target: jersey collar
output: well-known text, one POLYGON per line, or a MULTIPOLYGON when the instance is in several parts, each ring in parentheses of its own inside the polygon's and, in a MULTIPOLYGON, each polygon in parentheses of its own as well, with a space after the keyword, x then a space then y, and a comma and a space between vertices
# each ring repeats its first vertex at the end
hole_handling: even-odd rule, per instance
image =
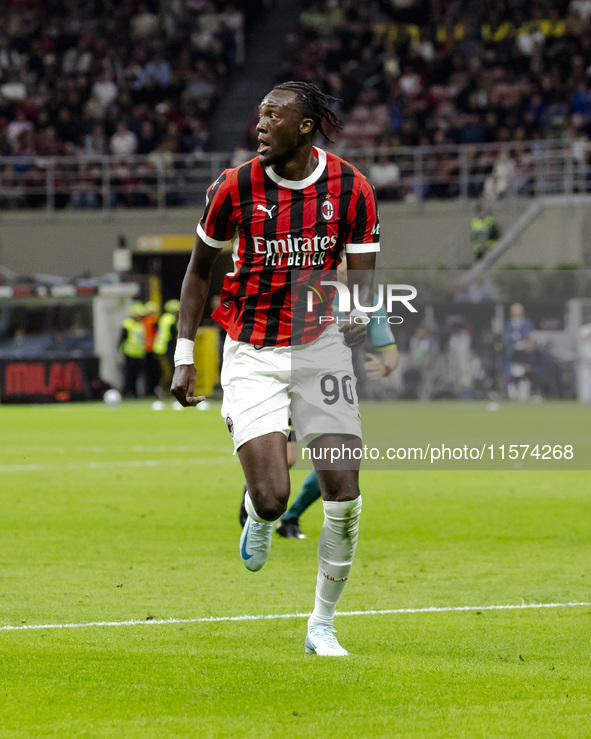
POLYGON ((265 172, 273 182, 283 187, 294 190, 302 190, 316 182, 323 173, 326 166, 326 152, 314 146, 314 151, 318 159, 318 164, 314 171, 304 180, 294 181, 282 178, 274 172, 271 166, 265 168, 265 172))

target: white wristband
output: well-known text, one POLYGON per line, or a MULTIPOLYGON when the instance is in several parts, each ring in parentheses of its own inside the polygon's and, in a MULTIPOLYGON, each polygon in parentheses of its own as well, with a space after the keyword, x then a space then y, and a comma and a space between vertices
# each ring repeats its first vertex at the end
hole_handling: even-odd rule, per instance
POLYGON ((174 361, 175 367, 182 365, 194 365, 194 360, 193 355, 194 341, 184 338, 178 338, 177 341, 174 357, 174 361))

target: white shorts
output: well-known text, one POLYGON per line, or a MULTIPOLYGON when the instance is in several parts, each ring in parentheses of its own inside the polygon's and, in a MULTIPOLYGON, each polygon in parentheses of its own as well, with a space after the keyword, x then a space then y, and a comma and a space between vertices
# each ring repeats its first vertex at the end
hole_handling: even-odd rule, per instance
POLYGON ((318 339, 302 347, 265 347, 256 349, 254 345, 225 338, 221 383, 224 393, 221 412, 237 450, 244 443, 259 436, 278 431, 288 435, 290 418, 298 441, 306 445, 323 434, 346 434, 361 438, 361 424, 350 349, 344 344, 342 336, 335 324, 331 324, 318 339))

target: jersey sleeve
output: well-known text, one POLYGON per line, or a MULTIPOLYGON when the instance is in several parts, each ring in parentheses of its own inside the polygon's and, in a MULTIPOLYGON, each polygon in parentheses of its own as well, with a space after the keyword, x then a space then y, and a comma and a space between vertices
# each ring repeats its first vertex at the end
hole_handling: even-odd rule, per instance
POLYGON ((388 316, 385 309, 382 305, 379 309, 370 315, 370 320, 367 328, 370 339, 376 349, 381 350, 385 349, 391 346, 396 346, 396 341, 388 321, 388 316))
POLYGON ((346 253, 355 254, 355 253, 376 252, 380 250, 379 238, 380 230, 377 203, 374 188, 364 177, 357 191, 357 196, 352 204, 353 210, 348 234, 345 244, 346 253))
POLYGON ((222 248, 233 236, 236 229, 236 225, 233 220, 234 209, 228 177, 225 171, 209 188, 206 197, 206 207, 202 217, 197 226, 197 235, 209 246, 215 248, 222 248))

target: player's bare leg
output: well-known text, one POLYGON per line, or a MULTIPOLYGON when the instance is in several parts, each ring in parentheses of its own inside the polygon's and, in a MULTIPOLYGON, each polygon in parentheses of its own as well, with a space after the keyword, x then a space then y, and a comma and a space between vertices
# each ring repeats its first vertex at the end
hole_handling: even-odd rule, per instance
MULTIPOLYGON (((335 611, 349 575, 357 544, 361 506, 358 464, 353 459, 331 465, 320 463, 317 470, 323 499, 324 521, 318 548, 318 572, 314 610, 308 622, 308 632, 305 646, 307 651, 323 656, 345 656, 349 653, 340 646, 334 634, 333 622, 335 611)), ((316 440, 311 446, 324 448, 345 447, 352 450, 362 447, 360 438, 335 435, 326 435, 316 440)))
POLYGON ((248 441, 238 449, 238 454, 246 479, 247 490, 244 501, 245 507, 248 514, 240 540, 240 554, 245 567, 251 571, 259 571, 267 560, 271 545, 274 523, 286 510, 290 489, 290 485, 287 458, 287 440, 282 432, 272 432, 248 441))
MULTIPOLYGON (((292 432, 287 441, 287 462, 289 470, 296 463, 298 446, 296 441, 292 439, 292 432)), ((240 509, 239 514, 239 521, 241 528, 244 528, 248 514, 246 510, 245 501, 248 488, 247 484, 245 482, 243 489, 240 509)), ((281 519, 277 524, 281 523, 281 519)), ((306 538, 304 535, 302 538, 306 538)))

